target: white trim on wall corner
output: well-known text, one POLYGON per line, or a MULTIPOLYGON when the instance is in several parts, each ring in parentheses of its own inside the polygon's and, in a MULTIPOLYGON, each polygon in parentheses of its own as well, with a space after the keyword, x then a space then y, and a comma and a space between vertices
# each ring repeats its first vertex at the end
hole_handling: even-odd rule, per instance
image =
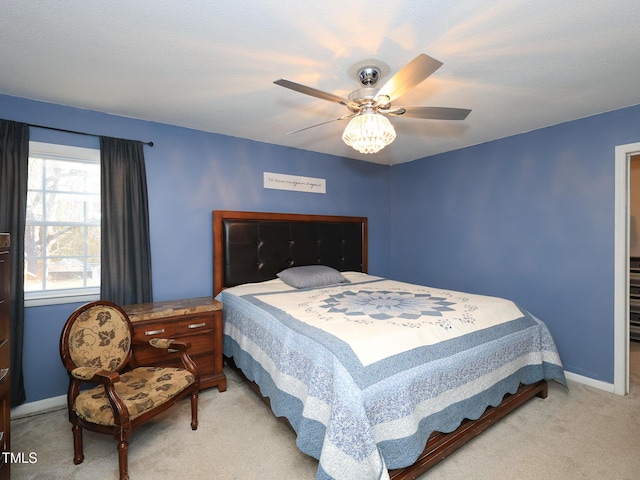
POLYGON ((640 153, 640 143, 615 146, 614 187, 614 330, 614 393, 625 396, 629 391, 629 266, 629 225, 630 179, 630 156, 640 153))

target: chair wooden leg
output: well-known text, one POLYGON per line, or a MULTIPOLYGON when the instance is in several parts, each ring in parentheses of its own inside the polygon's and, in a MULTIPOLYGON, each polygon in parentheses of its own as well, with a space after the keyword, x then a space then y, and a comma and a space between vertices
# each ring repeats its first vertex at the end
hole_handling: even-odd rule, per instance
POLYGON ((72 428, 74 448, 74 457, 73 462, 77 465, 83 462, 84 458, 83 449, 83 444, 82 429, 77 425, 73 425, 72 428))
POLYGON ((119 472, 119 476, 120 480, 129 480, 128 471, 128 441, 124 440, 118 443, 119 472))
POLYGON ((198 407, 198 393, 197 391, 191 395, 191 409, 192 417, 191 426, 192 430, 196 430, 198 426, 198 417, 197 413, 198 407))

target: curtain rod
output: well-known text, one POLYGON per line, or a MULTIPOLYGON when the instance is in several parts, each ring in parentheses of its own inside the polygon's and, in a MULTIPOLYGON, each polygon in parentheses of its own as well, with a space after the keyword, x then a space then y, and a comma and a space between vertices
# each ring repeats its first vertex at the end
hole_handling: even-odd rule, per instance
MULTIPOLYGON (((99 135, 97 135, 89 133, 70 130, 40 125, 33 124, 29 124, 31 127, 47 129, 61 132, 77 134, 88 136, 99 137, 99 135)), ((151 147, 153 147, 154 143, 152 141, 146 142, 143 141, 142 143, 151 147)))

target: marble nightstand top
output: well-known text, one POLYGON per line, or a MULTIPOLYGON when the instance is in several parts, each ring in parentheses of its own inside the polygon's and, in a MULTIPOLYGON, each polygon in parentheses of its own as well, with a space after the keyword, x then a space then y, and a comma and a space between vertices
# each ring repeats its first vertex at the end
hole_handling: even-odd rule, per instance
POLYGON ((122 306, 125 311, 132 322, 162 318, 221 310, 223 305, 212 297, 200 297, 195 298, 138 304, 122 306))

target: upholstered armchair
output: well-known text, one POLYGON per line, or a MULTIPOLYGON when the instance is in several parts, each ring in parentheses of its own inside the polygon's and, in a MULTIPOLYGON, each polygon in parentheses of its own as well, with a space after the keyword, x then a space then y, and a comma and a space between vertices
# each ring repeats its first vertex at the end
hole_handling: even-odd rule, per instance
POLYGON ((194 431, 198 426, 197 409, 199 378, 195 364, 186 351, 190 344, 169 339, 154 339, 149 342, 134 340, 132 325, 126 313, 118 305, 104 301, 95 301, 80 307, 68 319, 61 334, 60 351, 62 361, 69 374, 68 403, 69 420, 72 425, 74 448, 74 464, 80 464, 84 459, 82 437, 82 428, 113 435, 118 443, 119 472, 120 480, 128 480, 128 438, 134 428, 169 408, 187 396, 191 396, 191 427, 194 431), (132 348, 138 343, 150 344, 156 348, 180 352, 184 368, 137 366, 134 362, 132 348), (90 388, 80 388, 86 383, 95 384, 90 388))

